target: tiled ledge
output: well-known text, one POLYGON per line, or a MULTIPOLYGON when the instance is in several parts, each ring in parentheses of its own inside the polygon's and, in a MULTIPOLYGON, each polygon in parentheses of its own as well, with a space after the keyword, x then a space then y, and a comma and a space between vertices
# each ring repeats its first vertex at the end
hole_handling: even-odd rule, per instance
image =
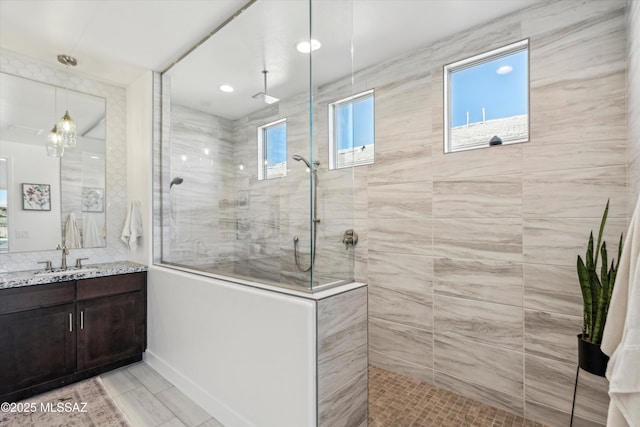
MULTIPOLYGON (((44 284, 84 279, 107 276, 141 272, 147 271, 147 266, 140 264, 125 261, 108 263, 86 265, 76 273, 71 273, 60 276, 47 275, 43 270, 34 270, 4 273, 0 273, 0 289, 5 289, 44 284)), ((70 268, 66 271, 73 272, 76 268, 70 268)), ((59 269, 53 269, 54 272, 59 269)))

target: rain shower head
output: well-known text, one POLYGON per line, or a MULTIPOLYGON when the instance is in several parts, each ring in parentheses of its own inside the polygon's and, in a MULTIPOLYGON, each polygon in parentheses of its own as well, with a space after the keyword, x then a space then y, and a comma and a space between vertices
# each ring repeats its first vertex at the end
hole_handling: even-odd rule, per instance
MULTIPOLYGON (((307 168, 311 169, 311 165, 309 161, 305 158, 301 156, 296 154, 297 155, 293 155, 292 158, 297 161, 302 161, 307 167, 307 168)), ((320 162, 318 161, 314 161, 313 164, 314 167, 313 168, 314 172, 319 166, 320 162)))
POLYGON ((176 177, 171 181, 170 186, 170 190, 173 185, 179 185, 183 183, 183 178, 180 177, 176 177))
POLYGON ((268 94, 267 87, 267 75, 268 71, 267 70, 263 70, 262 72, 264 76, 264 91, 258 93, 254 95, 253 96, 254 99, 258 99, 267 104, 272 104, 276 103, 280 100, 279 99, 275 97, 268 94))

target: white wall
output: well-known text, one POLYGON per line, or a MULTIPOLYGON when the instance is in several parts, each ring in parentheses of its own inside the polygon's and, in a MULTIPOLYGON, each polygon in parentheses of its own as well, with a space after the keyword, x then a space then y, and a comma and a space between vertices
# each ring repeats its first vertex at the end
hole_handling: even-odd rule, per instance
POLYGON ((151 265, 148 275, 148 347, 145 357, 146 362, 226 426, 299 427, 315 425, 316 407, 315 387, 316 365, 315 302, 282 294, 220 281, 151 265))
POLYGON ((8 212, 9 250, 13 252, 20 252, 38 250, 46 246, 53 251, 61 241, 60 186, 60 159, 46 156, 45 150, 41 147, 7 141, 2 141, 0 145, 0 157, 7 158, 8 166, 8 212), (22 183, 41 184, 50 184, 51 210, 47 211, 37 211, 23 210, 22 195, 22 183), (34 168, 34 161, 39 166, 34 168))
POLYGON ((129 261, 145 264, 151 263, 152 257, 152 165, 151 159, 153 132, 153 73, 148 71, 132 84, 127 87, 127 191, 128 198, 127 207, 133 201, 137 200, 141 202, 142 212, 143 236, 138 240, 136 249, 129 251, 128 257, 129 261))

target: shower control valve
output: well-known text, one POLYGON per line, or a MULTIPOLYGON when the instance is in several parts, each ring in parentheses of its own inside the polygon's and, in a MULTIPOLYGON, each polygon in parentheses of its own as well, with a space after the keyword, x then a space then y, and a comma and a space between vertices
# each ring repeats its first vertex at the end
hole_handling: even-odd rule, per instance
POLYGON ((352 229, 347 229, 344 233, 342 242, 345 244, 345 249, 348 250, 349 245, 355 246, 357 244, 358 240, 358 234, 352 229))

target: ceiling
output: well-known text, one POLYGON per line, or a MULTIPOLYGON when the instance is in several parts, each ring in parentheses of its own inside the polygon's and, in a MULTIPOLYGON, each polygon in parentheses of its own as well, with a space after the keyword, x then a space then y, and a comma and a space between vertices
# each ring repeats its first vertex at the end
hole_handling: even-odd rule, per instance
MULTIPOLYGON (((147 70, 161 71, 243 6, 247 0, 36 0, 0 0, 0 49, 62 67, 56 60, 57 55, 63 53, 77 57, 79 65, 72 72, 125 87, 133 82, 147 70)), ((407 51, 530 5, 542 0, 353 0, 352 19, 354 43, 367 40, 357 52, 362 63, 371 63, 393 56, 401 48, 407 51)), ((329 20, 345 19, 345 15, 337 12, 344 9, 345 0, 313 0, 327 5, 326 10, 336 12, 327 16, 329 20)), ((306 0, 284 0, 292 3, 306 3, 306 0)), ((261 76, 257 75, 258 84, 261 85, 261 76)))

